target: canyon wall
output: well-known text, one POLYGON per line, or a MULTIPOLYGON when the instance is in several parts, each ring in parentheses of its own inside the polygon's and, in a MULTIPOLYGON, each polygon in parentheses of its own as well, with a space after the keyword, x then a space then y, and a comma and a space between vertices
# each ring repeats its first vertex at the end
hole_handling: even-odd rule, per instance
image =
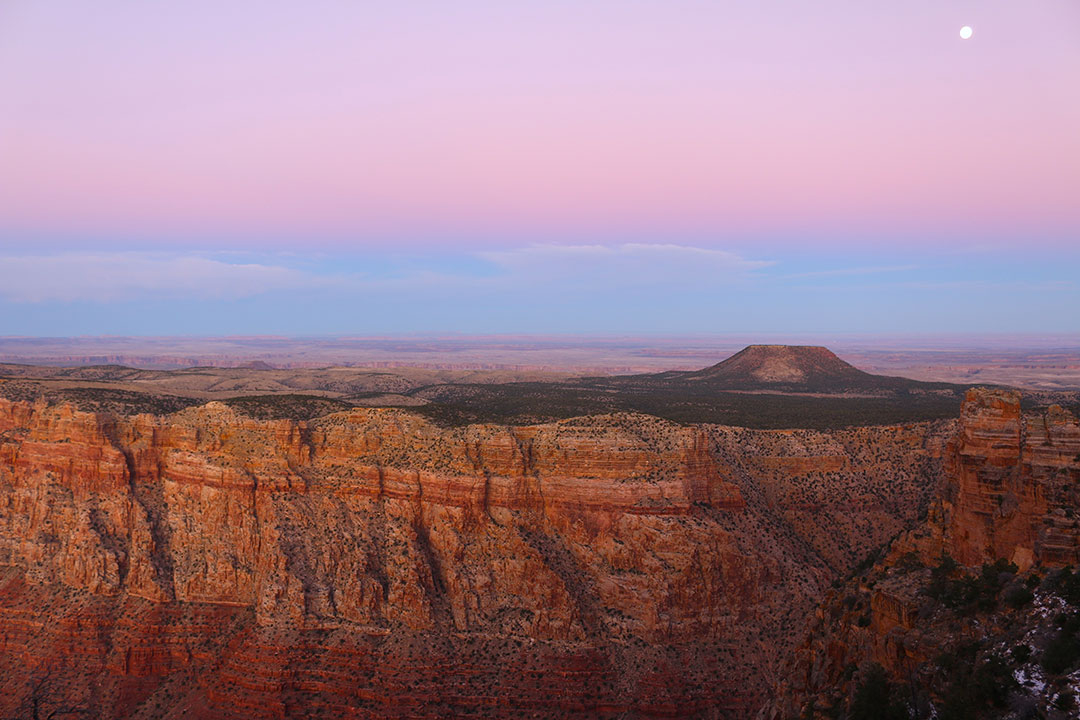
MULTIPOLYGON (((810 623, 807 635, 779 676, 777 696, 760 714, 765 718, 834 717, 853 692, 854 669, 873 662, 883 666, 895 682, 929 688, 932 702, 941 679, 933 677, 936 659, 959 648, 983 647, 980 658, 1008 656, 1009 643, 1053 636, 1053 619, 1069 607, 1051 587, 1040 587, 1040 581, 1062 567, 1077 565, 1080 558, 1080 424, 1075 416, 1056 406, 1024 413, 1018 392, 981 388, 967 392, 958 430, 946 445, 944 479, 939 496, 931 503, 926 521, 896 538, 880 561, 829 591, 810 623), (1004 602, 1009 588, 1019 591, 1020 579, 1036 590, 1031 600, 1004 602)), ((1035 698, 1054 717, 1053 695, 1035 698)), ((1019 678, 1038 670, 1019 668, 1019 678)))
POLYGON ((70 407, 0 401, 0 716, 67 711, 97 717, 519 717, 744 717, 764 699, 775 662, 790 647, 804 616, 828 582, 919 517, 938 479, 947 423, 837 431, 753 431, 717 426, 681 426, 640 415, 595 416, 530 427, 479 425, 448 429, 396 410, 358 410, 306 422, 251 420, 216 402, 167 416, 122 417, 78 412, 70 407))
POLYGON ((963 409, 961 434, 954 440, 949 453, 948 486, 940 509, 945 519, 945 549, 963 564, 972 565, 999 558, 1011 559, 1023 570, 1034 564, 1065 565, 1080 561, 1080 529, 1071 511, 1080 507, 1080 461, 1080 428, 1075 417, 1055 405, 1041 413, 1022 414, 1017 392, 976 390, 969 392, 963 409))

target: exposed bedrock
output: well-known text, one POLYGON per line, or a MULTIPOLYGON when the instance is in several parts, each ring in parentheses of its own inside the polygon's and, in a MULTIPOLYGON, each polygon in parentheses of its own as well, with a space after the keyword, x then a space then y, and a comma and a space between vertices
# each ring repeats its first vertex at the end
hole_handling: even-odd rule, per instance
POLYGON ((33 706, 83 708, 103 717, 355 717, 670 716, 743 717, 762 700, 769 674, 824 585, 919 517, 936 484, 948 423, 835 431, 753 431, 717 426, 684 427, 637 414, 594 417, 528 427, 478 425, 448 430, 396 410, 355 410, 306 423, 250 420, 215 402, 168 416, 115 417, 0 400, 0 566, 0 656, 0 715, 17 715, 33 706))
POLYGON ((947 608, 929 596, 933 571, 947 555, 960 565, 958 572, 976 575, 985 563, 1012 562, 1023 578, 1029 570, 1038 577, 1080 561, 1080 421, 1058 406, 1023 413, 1018 392, 977 387, 967 393, 957 431, 947 443, 942 486, 923 523, 897 537, 883 558, 864 574, 827 593, 805 637, 779 676, 777 697, 760 715, 766 718, 824 717, 853 685, 851 669, 872 661, 883 666, 895 683, 907 683, 935 659, 963 642, 1008 643, 1006 639, 1040 634, 1038 623, 1054 618, 1066 605, 1058 604, 1055 609, 990 604, 983 614, 947 608))

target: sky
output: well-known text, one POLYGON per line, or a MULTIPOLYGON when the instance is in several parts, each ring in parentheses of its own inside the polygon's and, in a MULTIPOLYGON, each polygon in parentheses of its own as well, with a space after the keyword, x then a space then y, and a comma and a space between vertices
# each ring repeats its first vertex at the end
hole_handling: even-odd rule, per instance
POLYGON ((602 333, 1080 332, 1080 1, 1056 0, 871 3, 853 0, 507 2, 202 1, 175 3, 4 0, 0 5, 0 336, 129 334, 602 333))

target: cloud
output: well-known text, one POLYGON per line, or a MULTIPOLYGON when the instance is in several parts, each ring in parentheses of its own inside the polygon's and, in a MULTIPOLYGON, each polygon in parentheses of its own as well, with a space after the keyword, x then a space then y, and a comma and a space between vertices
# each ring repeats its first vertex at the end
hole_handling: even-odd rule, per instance
POLYGON ((0 255, 0 300, 27 303, 64 302, 119 302, 156 299, 230 300, 283 291, 297 291, 392 300, 408 295, 435 297, 462 294, 497 294, 508 299, 526 293, 609 293, 650 288, 653 293, 696 288, 716 288, 718 281, 736 281, 774 263, 749 259, 727 251, 672 244, 629 243, 618 245, 537 245, 464 255, 472 264, 436 255, 419 264, 384 258, 342 258, 338 265, 302 265, 303 258, 275 254, 268 260, 223 253, 209 255, 186 252, 72 252, 36 255, 0 255))
POLYGON ((846 268, 798 273, 783 276, 787 279, 821 277, 833 277, 858 276, 885 273, 913 271, 919 269, 919 265, 894 265, 890 266, 878 266, 846 268))
POLYGON ((537 245, 507 250, 482 252, 477 255, 502 269, 504 277, 531 284, 555 281, 625 285, 712 282, 720 278, 731 279, 747 275, 753 271, 773 265, 771 261, 752 260, 727 251, 672 244, 627 243, 619 245, 537 245))
POLYGON ((195 255, 126 252, 110 253, 72 253, 0 257, 0 298, 20 302, 120 301, 149 297, 191 297, 203 299, 235 299, 273 291, 313 288, 330 284, 333 279, 282 266, 252 263, 230 263, 195 255))

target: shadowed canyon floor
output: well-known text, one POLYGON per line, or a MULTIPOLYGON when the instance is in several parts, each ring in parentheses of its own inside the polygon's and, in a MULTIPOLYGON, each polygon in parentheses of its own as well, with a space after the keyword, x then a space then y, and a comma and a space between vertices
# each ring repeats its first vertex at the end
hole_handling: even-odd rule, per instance
MULTIPOLYGON (((682 424, 640 412, 610 412, 532 424, 438 422, 408 409, 354 407, 358 393, 468 393, 500 385, 341 369, 159 372, 118 368, 38 369, 12 365, 0 389, 0 493, 0 716, 173 717, 666 717, 745 718, 790 692, 790 655, 804 640, 807 619, 832 582, 851 575, 871 553, 920 522, 948 472, 957 473, 958 421, 947 419, 861 427, 754 429, 707 423, 682 424), (149 402, 177 402, 152 414, 132 414, 149 402)), ((719 394, 796 403, 802 413, 838 400, 905 402, 923 394, 959 403, 954 389, 866 375, 822 349, 760 346, 703 371, 587 380, 586 391, 626 398, 659 397, 664 408, 687 393, 701 404, 719 394)), ((555 383, 571 392, 576 379, 555 383)), ((961 432, 972 432, 966 409, 961 432)))

